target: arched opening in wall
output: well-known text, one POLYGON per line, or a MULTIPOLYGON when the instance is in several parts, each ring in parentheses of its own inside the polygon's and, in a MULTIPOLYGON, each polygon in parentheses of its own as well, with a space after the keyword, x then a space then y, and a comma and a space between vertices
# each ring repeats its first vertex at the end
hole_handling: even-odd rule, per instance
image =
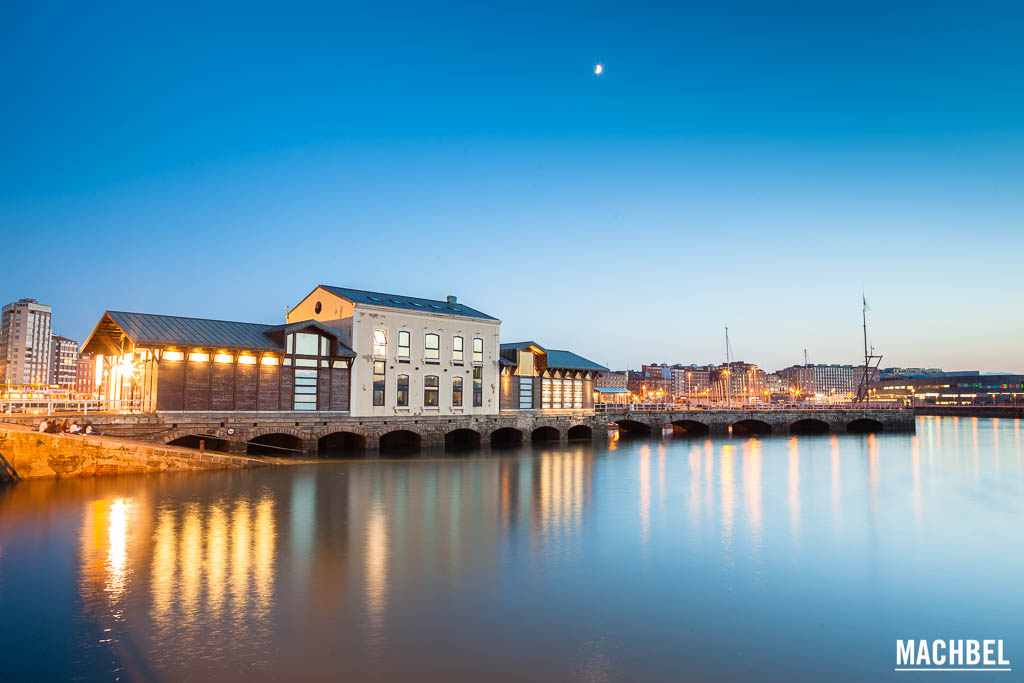
POLYGON ((789 428, 790 433, 796 435, 817 435, 829 433, 830 429, 829 425, 825 422, 819 419, 809 418, 805 418, 797 421, 791 424, 789 428))
POLYGON ((498 429, 491 433, 490 443, 492 448, 509 448, 521 445, 523 440, 523 434, 520 430, 509 427, 504 427, 498 429))
POLYGON ((267 455, 285 457, 301 455, 303 451, 303 444, 301 438, 289 434, 279 433, 271 433, 256 437, 248 441, 246 452, 251 455, 267 455))
POLYGON ((380 451, 382 454, 401 455, 411 455, 419 452, 421 445, 421 439, 420 435, 414 432, 406 430, 397 430, 382 435, 380 439, 380 451))
POLYGON ((589 426, 583 425, 576 425, 569 428, 567 434, 569 441, 578 440, 591 440, 593 436, 593 431, 589 426))
POLYGON ((760 420, 749 419, 739 421, 731 425, 732 435, 742 437, 765 435, 771 434, 771 429, 770 425, 760 420))
POLYGON ((445 450, 451 452, 468 451, 480 448, 481 438, 480 433, 474 430, 462 428, 453 430, 445 434, 445 450))
POLYGON ((322 436, 318 441, 318 452, 321 457, 340 457, 358 455, 365 455, 366 438, 359 434, 341 431, 322 436))
POLYGON ((186 435, 173 440, 167 443, 168 446, 173 446, 196 449, 199 449, 201 440, 204 442, 203 447, 205 451, 228 452, 228 440, 210 436, 190 435, 186 435))
POLYGON ((847 432, 853 434, 863 434, 884 432, 884 428, 883 424, 877 420, 866 418, 862 418, 850 422, 847 426, 847 432))
POLYGON ((709 427, 703 423, 691 420, 679 420, 671 423, 672 434, 672 438, 684 438, 703 437, 709 435, 710 431, 709 427))
POLYGON ((557 428, 549 426, 543 426, 532 431, 531 440, 533 443, 552 442, 556 442, 560 441, 560 434, 557 428))
POLYGON ((644 423, 632 420, 619 420, 615 422, 618 426, 619 438, 650 437, 652 432, 650 426, 644 423))

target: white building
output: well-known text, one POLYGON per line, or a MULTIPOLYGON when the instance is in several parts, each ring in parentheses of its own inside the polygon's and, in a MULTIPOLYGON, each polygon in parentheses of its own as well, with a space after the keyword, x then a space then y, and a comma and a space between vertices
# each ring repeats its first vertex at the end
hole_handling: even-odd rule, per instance
POLYGON ((339 341, 352 348, 356 355, 351 368, 351 416, 431 415, 466 415, 495 414, 499 413, 499 348, 500 320, 458 302, 454 296, 438 300, 320 285, 287 313, 288 323, 316 320, 338 334, 339 341))
POLYGON ((51 320, 52 310, 50 306, 40 304, 34 299, 20 299, 3 307, 0 311, 0 381, 16 384, 46 384, 49 380, 51 340, 51 320))

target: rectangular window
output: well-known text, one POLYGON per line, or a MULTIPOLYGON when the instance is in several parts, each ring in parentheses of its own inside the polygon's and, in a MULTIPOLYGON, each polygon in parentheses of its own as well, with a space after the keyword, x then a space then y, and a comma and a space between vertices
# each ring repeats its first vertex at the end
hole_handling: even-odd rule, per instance
POLYGON ((482 367, 473 367, 473 406, 478 407, 482 406, 483 390, 482 367))
POLYGON ((317 408, 317 370, 295 370, 294 381, 294 409, 298 411, 302 410, 309 411, 315 411, 317 408))
POLYGON ((452 362, 460 364, 464 361, 464 338, 461 336, 453 336, 452 357, 452 362))
POLYGON ((375 329, 373 332, 373 354, 376 356, 386 356, 387 352, 387 332, 383 329, 375 329))
POLYGON ((483 338, 473 338, 473 364, 483 364, 483 338))
POLYGON ((314 356, 318 355, 319 341, 319 335, 304 333, 295 333, 294 353, 298 355, 310 355, 314 356))
POLYGON ((398 344, 397 359, 408 362, 411 356, 411 333, 406 330, 400 330, 398 333, 398 344))
POLYGON ((439 378, 435 375, 427 375, 424 379, 424 406, 431 407, 437 407, 439 404, 439 378))
POLYGON ((424 357, 427 362, 439 362, 440 353, 439 340, 439 335, 434 333, 428 333, 425 335, 424 346, 424 357))
POLYGON ((519 380, 519 409, 532 409, 533 405, 533 381, 531 377, 521 377, 519 380))
POLYGON ((397 395, 396 393, 397 406, 402 407, 407 407, 409 404, 409 375, 403 374, 397 375, 397 395))
POLYGON ((463 404, 463 378, 456 376, 452 378, 452 405, 460 408, 463 404))
POLYGON ((560 409, 562 406, 562 384, 561 380, 556 379, 552 381, 551 404, 552 409, 560 409))
POLYGON ((373 406, 384 406, 385 396, 385 361, 374 361, 373 368, 373 406))
POLYGON ((581 409, 583 406, 583 381, 578 379, 573 381, 573 400, 574 408, 581 409))

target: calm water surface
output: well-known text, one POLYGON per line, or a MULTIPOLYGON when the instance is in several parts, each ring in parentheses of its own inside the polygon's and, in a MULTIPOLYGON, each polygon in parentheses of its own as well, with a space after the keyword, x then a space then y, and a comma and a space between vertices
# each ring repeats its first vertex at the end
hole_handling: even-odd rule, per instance
POLYGON ((350 461, 258 471, 23 483, 0 492, 0 680, 472 680, 858 680, 915 675, 893 673, 896 638, 1003 638, 1012 663, 1024 668, 1024 455, 1020 421, 921 417, 916 435, 641 441, 496 452, 453 458, 350 461))

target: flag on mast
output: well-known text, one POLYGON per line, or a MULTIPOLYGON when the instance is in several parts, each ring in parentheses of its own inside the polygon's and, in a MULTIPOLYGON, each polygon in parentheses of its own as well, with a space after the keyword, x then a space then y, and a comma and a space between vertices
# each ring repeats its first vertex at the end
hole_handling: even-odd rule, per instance
POLYGON ((863 292, 862 295, 862 300, 863 308, 866 312, 871 310, 869 305, 868 305, 866 301, 866 297, 863 292))

